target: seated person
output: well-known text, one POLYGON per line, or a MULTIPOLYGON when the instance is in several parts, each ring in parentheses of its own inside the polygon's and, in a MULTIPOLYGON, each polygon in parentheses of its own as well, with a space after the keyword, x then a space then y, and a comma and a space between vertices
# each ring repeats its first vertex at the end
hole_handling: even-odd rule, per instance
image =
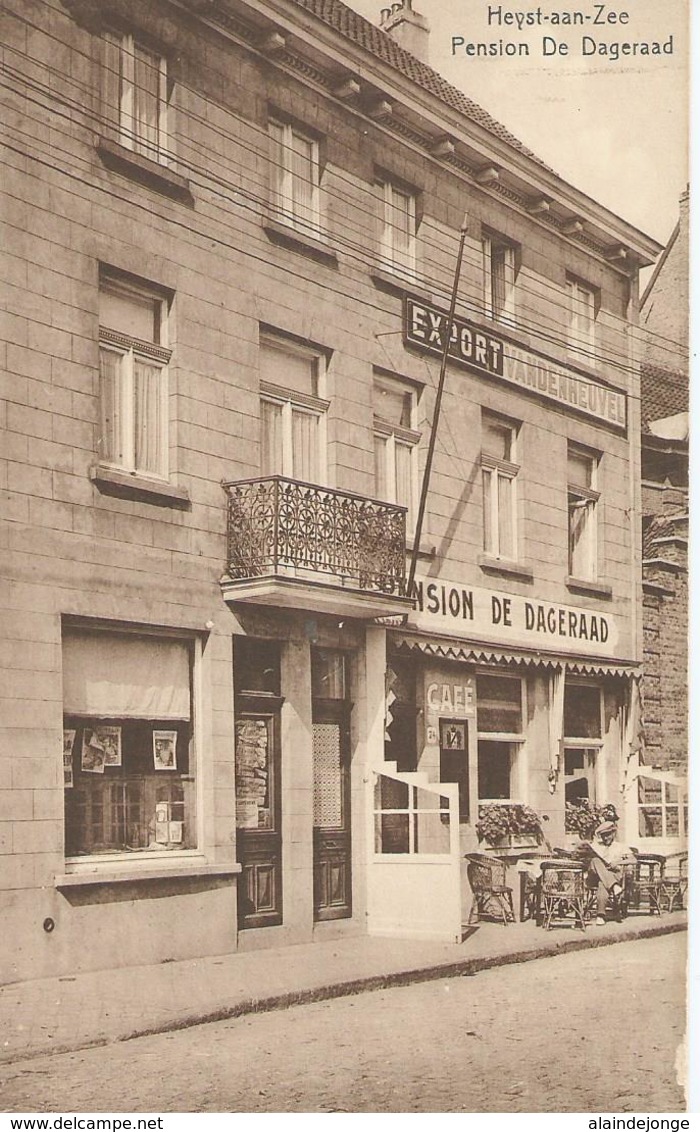
POLYGON ((635 860, 632 850, 616 840, 617 826, 613 821, 603 822, 595 831, 592 841, 587 844, 592 854, 588 863, 588 883, 597 889, 597 915, 596 924, 600 925, 605 923, 605 913, 609 897, 620 895, 622 890, 623 863, 635 860))

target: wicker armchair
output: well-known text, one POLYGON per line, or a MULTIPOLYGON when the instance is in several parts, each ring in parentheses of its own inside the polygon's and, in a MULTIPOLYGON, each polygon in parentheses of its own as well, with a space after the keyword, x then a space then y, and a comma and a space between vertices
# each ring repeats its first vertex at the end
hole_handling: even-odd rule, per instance
POLYGON ((550 931, 554 921, 561 923, 569 923, 572 916, 574 925, 585 931, 587 904, 586 873, 584 864, 570 859, 561 858, 554 860, 543 861, 540 866, 542 873, 541 896, 542 921, 545 928, 550 931))
POLYGON ((688 853, 672 854, 666 858, 665 865, 661 882, 659 900, 660 910, 663 910, 663 903, 667 903, 667 911, 683 910, 688 886, 688 853))
POLYGON ((634 877, 631 883, 630 903, 636 910, 643 911, 645 906, 649 914, 661 915, 661 904, 663 892, 665 857, 659 854, 647 854, 637 853, 634 877))
POLYGON ((489 918, 502 919, 504 925, 515 920, 512 895, 512 889, 506 885, 506 866, 501 860, 482 853, 466 854, 468 879, 473 893, 473 900, 468 919, 468 925, 485 917, 489 918))

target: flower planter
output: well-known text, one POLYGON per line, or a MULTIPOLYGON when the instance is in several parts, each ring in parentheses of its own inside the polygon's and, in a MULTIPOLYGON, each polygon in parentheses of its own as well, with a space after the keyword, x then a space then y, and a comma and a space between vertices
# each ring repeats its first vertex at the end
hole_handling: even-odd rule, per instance
POLYGON ((486 846, 490 849, 516 849, 538 847, 540 840, 537 834, 519 833, 521 834, 512 834, 486 842, 486 846))

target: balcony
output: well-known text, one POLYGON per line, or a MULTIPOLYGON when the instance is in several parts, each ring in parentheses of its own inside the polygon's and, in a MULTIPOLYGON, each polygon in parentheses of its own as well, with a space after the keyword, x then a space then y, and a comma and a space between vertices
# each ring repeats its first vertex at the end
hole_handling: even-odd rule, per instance
POLYGON ((409 611, 413 603, 405 596, 406 566, 405 508, 346 492, 276 476, 223 484, 228 496, 228 570, 221 583, 224 600, 331 613, 338 616, 369 618, 392 616, 409 611))

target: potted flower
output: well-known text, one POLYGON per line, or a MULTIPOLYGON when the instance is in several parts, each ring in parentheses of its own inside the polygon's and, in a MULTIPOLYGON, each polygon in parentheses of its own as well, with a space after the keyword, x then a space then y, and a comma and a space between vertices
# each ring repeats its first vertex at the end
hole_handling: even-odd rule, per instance
POLYGON ((479 841, 483 841, 494 848, 533 845, 538 845, 544 838, 540 817, 532 808, 521 803, 487 803, 479 807, 478 820, 475 827, 479 841))
POLYGON ((565 832, 581 840, 589 840, 593 835, 597 827, 604 822, 609 821, 617 822, 619 818, 616 808, 612 803, 596 805, 587 798, 582 798, 579 802, 566 802, 565 813, 565 832))

